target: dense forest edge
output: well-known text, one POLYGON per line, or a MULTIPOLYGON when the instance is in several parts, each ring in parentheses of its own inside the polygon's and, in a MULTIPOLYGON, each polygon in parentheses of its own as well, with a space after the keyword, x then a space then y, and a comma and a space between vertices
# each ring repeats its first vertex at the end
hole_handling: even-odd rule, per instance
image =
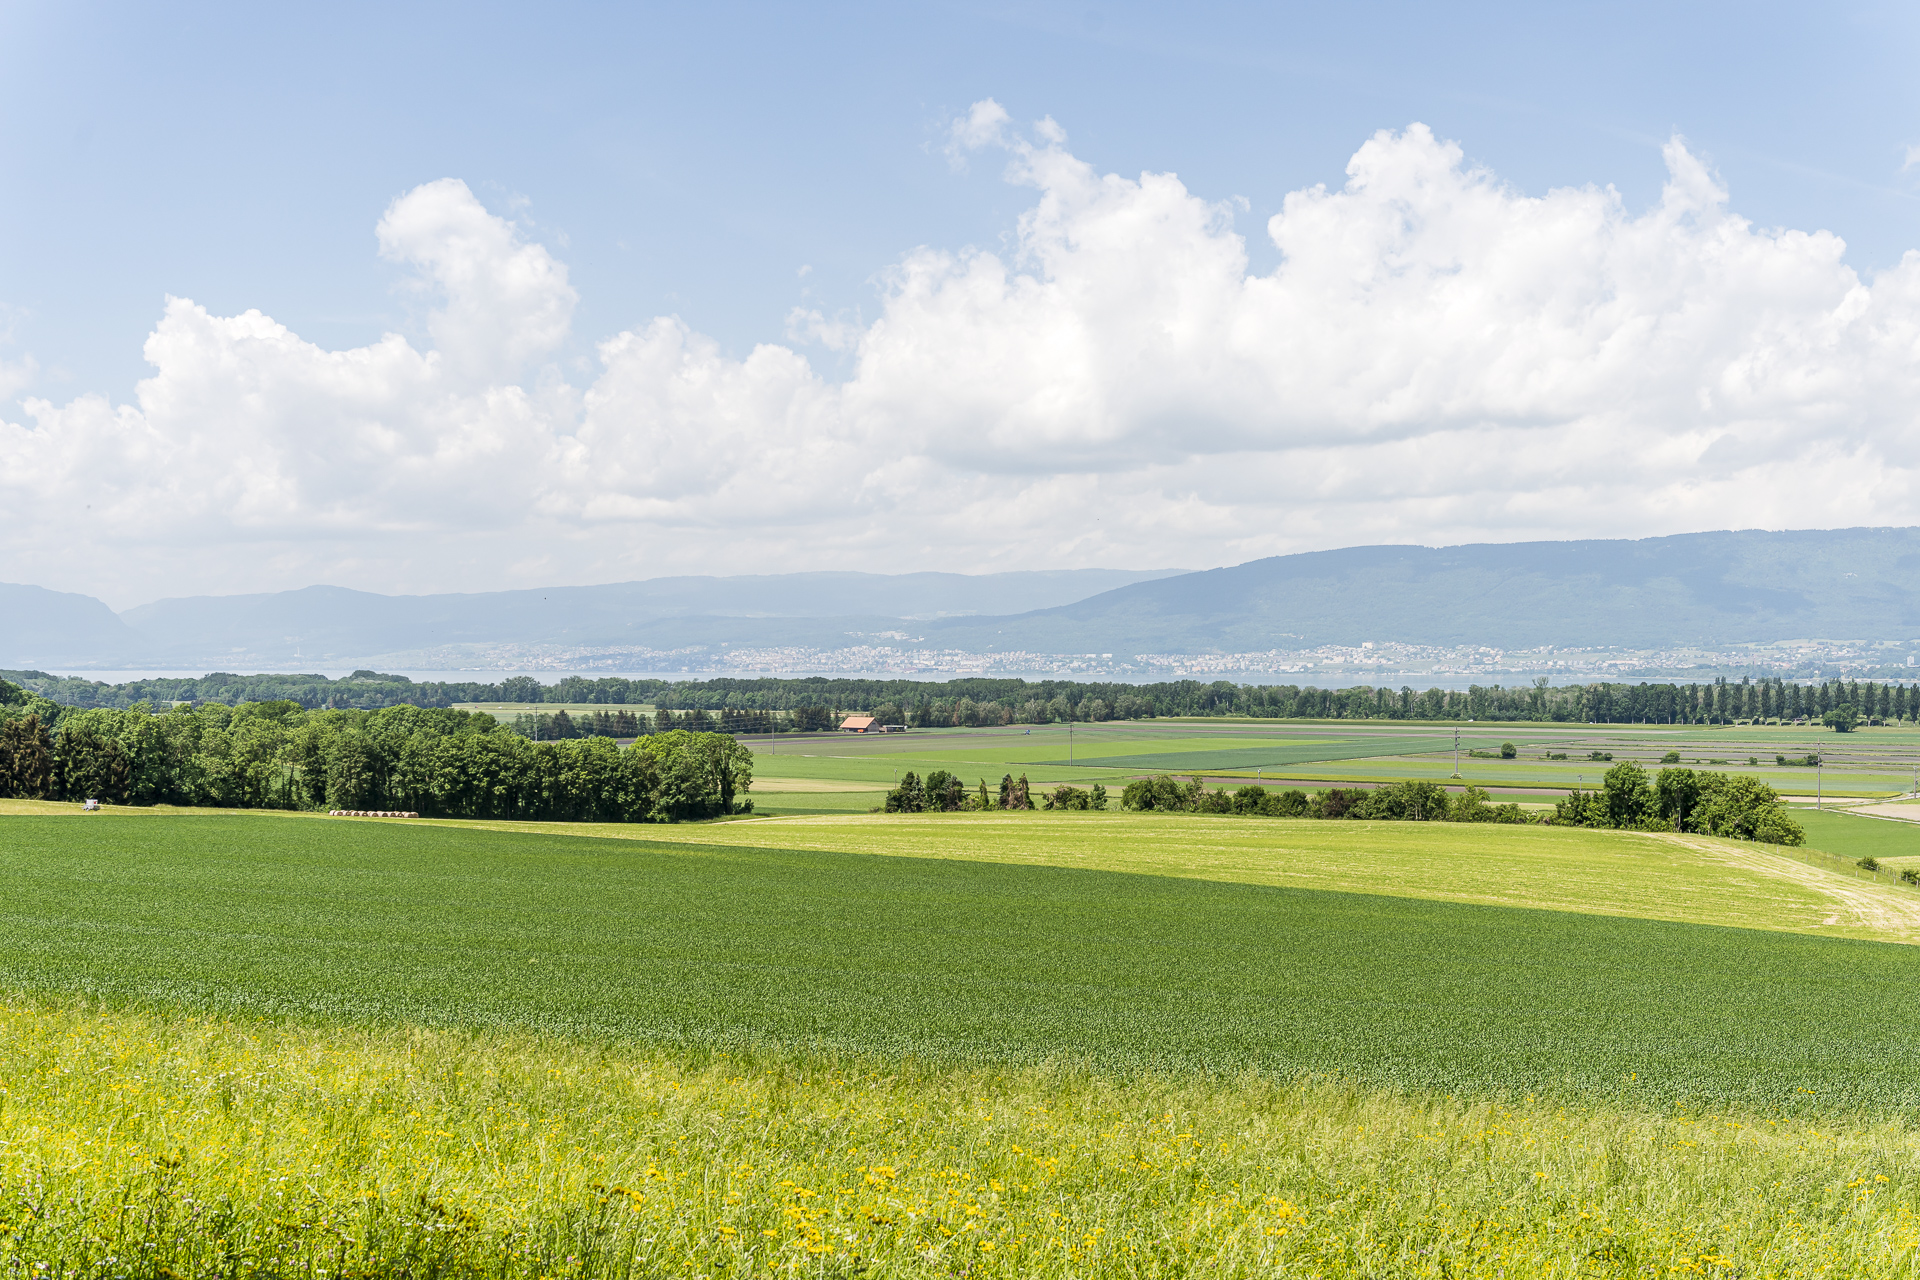
POLYGON ((125 707, 65 708, 0 680, 0 797, 306 811, 400 811, 438 817, 603 822, 676 821, 751 812, 752 752, 727 734, 676 729, 648 734, 628 750, 606 735, 536 742, 513 732, 485 713, 401 705, 374 710, 309 710, 290 700, 125 707))

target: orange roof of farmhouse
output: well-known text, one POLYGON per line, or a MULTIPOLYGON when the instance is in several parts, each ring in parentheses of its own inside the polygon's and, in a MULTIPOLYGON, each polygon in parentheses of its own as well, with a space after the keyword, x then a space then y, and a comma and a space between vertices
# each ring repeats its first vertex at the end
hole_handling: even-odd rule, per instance
POLYGON ((876 723, 876 718, 872 716, 849 716, 842 722, 841 730, 864 731, 872 727, 876 723))

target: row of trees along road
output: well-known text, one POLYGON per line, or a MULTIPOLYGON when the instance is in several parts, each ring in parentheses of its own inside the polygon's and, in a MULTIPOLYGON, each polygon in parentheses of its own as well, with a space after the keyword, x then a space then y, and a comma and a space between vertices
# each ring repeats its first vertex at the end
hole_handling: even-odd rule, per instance
POLYGON ((290 702, 181 706, 157 715, 142 707, 54 713, 0 681, 0 788, 7 797, 300 810, 357 809, 416 811, 429 816, 592 821, 666 821, 710 817, 751 810, 752 752, 727 735, 674 730, 649 736, 629 750, 604 737, 537 743, 510 733, 488 715, 404 706, 375 711, 307 711, 290 702))

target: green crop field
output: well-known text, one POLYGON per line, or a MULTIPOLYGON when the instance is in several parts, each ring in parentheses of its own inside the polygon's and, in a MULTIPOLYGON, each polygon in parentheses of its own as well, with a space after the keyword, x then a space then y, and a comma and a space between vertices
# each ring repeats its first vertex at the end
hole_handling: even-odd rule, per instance
POLYGON ((1278 740, 1258 746, 1239 746, 1231 742, 1196 740, 1192 745, 1154 744, 1168 749, 1142 753, 1126 751, 1117 744, 1104 743, 1101 755, 1083 754, 1075 760, 1053 760, 1037 762, 1052 766, 1074 765, 1131 771, 1241 771, 1323 761, 1408 755, 1440 750, 1449 745, 1451 739, 1382 734, 1312 742, 1278 740))
MULTIPOLYGON (((972 1062, 1080 1061, 1117 1069, 1324 1071, 1413 1088, 1614 1093, 1632 1075, 1635 1096, 1791 1103, 1794 1089, 1818 1084, 1827 1099, 1920 1106, 1920 949, 1842 939, 1041 864, 859 853, 857 828, 839 830, 839 849, 779 847, 763 839, 776 825, 707 827, 700 842, 625 840, 265 817, 143 819, 10 818, 0 980, 15 990, 304 1018, 533 1030, 687 1046, 826 1050, 972 1062), (1866 969, 1876 976, 1868 991, 1848 980, 1866 969)), ((1351 856, 1398 840, 1425 847, 1432 833, 1375 828, 1351 856)), ((870 837, 896 841, 899 824, 865 823, 870 837)))
POLYGON ((1920 859, 1920 823, 1906 823, 1853 815, 1843 810, 1817 810, 1797 807, 1791 816, 1807 831, 1807 847, 1828 851, 1853 859, 1872 857, 1876 859, 1920 859))
POLYGON ((1079 814, 859 816, 571 831, 264 814, 71 813, 71 806, 11 804, 0 831, 0 1273, 29 1275, 1136 1275, 1916 1275, 1920 1223, 1920 948, 1867 938, 1904 936, 1920 894, 1725 842, 1571 830, 1079 814))
MULTIPOLYGON (((883 791, 904 770, 948 769, 972 781, 1025 772, 1035 784, 1109 782, 1158 771, 1316 787, 1416 778, 1455 783, 1452 728, 1376 721, 1323 722, 1166 719, 1088 724, 916 730, 896 735, 789 735, 747 738, 757 754, 757 772, 774 779, 831 779, 866 782, 883 791)), ((1607 768, 1629 759, 1656 771, 1669 751, 1680 753, 1682 765, 1755 775, 1785 794, 1880 799, 1912 790, 1920 754, 1920 731, 1877 728, 1841 735, 1801 726, 1649 726, 1467 723, 1460 728, 1459 781, 1537 799, 1578 786, 1594 787, 1607 768), (1777 765, 1776 757, 1801 758, 1811 751, 1825 757, 1824 769, 1777 765), (1514 760, 1471 756, 1473 750, 1493 753, 1510 740, 1519 752, 1514 760), (1595 751, 1613 760, 1590 760, 1595 751)), ((775 805, 779 813, 807 810, 775 805)))

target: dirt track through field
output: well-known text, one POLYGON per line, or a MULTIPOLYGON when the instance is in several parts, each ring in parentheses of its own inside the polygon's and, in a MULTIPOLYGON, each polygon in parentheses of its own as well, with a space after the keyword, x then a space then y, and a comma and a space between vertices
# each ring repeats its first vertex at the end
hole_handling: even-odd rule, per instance
POLYGON ((1888 885, 1852 880, 1840 873, 1812 866, 1783 855, 1767 852, 1767 846, 1682 835, 1668 835, 1661 837, 1715 861, 1780 879, 1819 893, 1833 902, 1831 910, 1823 919, 1807 921, 1808 931, 1833 929, 1851 936, 1869 935, 1887 941, 1920 942, 1920 895, 1888 885))

